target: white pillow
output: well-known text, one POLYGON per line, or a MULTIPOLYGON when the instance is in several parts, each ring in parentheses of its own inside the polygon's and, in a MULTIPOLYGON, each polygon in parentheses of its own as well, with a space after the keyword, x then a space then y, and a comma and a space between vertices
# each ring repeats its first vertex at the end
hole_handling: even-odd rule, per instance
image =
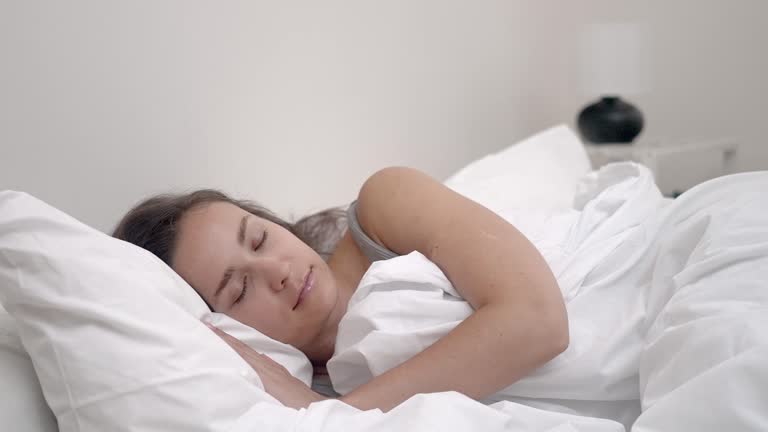
MULTIPOLYGON (((0 301, 14 318, 24 346, 31 358, 46 399, 57 419, 61 431, 226 431, 240 416, 259 403, 279 403, 263 391, 260 379, 242 359, 199 320, 209 312, 206 305, 180 277, 154 255, 138 247, 108 236, 23 193, 7 191, 0 193, 0 301)), ((224 328, 243 338, 229 323, 217 321, 224 328)), ((287 353, 285 346, 277 346, 276 351, 287 353)), ((264 337, 265 348, 272 341, 264 337)))
POLYGON ((285 367, 291 374, 309 386, 312 385, 313 369, 311 362, 300 350, 290 345, 272 339, 260 332, 226 315, 218 313, 207 313, 202 319, 214 325, 247 345, 258 352, 266 354, 273 360, 285 367))
POLYGON ((55 419, 44 399, 30 359, 23 347, 18 335, 14 321, 0 305, 0 382, 2 386, 0 393, 0 429, 17 432, 57 432, 55 419))
MULTIPOLYGON (((24 348, 14 320, 0 304, 0 382, 3 386, 3 390, 0 394, 0 419, 5 429, 16 432, 58 432, 56 420, 45 400, 31 360, 24 348)), ((311 365, 303 354, 293 347, 270 339, 259 332, 225 315, 213 313, 203 318, 260 352, 268 353, 271 358, 284 366, 295 376, 310 385, 312 377, 311 365)))
POLYGON ((502 212, 516 208, 548 210, 557 210, 572 208, 578 180, 592 169, 586 150, 578 136, 565 125, 560 125, 541 132, 494 154, 488 155, 471 163, 446 180, 445 184, 460 193, 497 212, 502 212), (504 203, 502 208, 499 203, 504 203))

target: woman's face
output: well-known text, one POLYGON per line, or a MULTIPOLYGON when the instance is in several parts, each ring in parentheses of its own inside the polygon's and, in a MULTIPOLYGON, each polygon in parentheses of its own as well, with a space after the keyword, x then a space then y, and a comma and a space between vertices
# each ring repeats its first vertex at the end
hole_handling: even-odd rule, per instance
POLYGON ((283 227, 254 215, 230 203, 216 202, 190 209, 181 219, 173 264, 173 268, 193 287, 200 293, 216 312, 224 313, 272 338, 304 350, 336 323, 331 323, 340 304, 335 280, 328 266, 316 252, 283 227))

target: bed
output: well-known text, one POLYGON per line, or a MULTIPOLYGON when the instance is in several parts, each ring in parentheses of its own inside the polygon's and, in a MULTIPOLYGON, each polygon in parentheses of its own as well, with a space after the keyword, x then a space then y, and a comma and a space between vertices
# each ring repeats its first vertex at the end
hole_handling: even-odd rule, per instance
MULTIPOLYGON (((0 302, 11 314, 0 311, 0 372, 5 388, 0 400, 0 419, 8 430, 28 432, 198 430, 202 431, 303 430, 450 430, 565 431, 768 430, 768 369, 764 360, 768 355, 768 299, 765 270, 768 266, 768 230, 762 228, 763 204, 754 198, 766 181, 766 173, 734 177, 718 185, 716 192, 705 188, 682 197, 679 205, 661 197, 638 166, 632 164, 595 174, 576 135, 561 125, 469 164, 446 181, 447 185, 503 215, 525 207, 548 213, 592 205, 595 212, 623 211, 631 221, 606 218, 598 225, 602 238, 624 245, 624 263, 652 269, 640 311, 626 311, 636 343, 628 348, 613 340, 593 357, 578 357, 596 347, 578 345, 548 367, 560 375, 539 371, 527 382, 527 390, 482 404, 452 392, 416 396, 390 412, 362 412, 331 399, 301 411, 285 408, 265 392, 257 374, 199 321, 203 318, 216 321, 219 326, 285 365, 295 376, 310 384, 312 370, 303 354, 223 316, 212 314, 181 278, 151 254, 92 229, 29 195, 10 191, 0 192, 0 302), (635 228, 644 213, 657 207, 672 209, 666 214, 676 229, 662 233, 660 260, 647 263, 639 252, 631 262, 633 241, 643 238, 635 228), (697 219, 696 209, 730 200, 735 203, 716 215, 739 229, 722 232, 710 229, 709 219, 697 219), (625 408, 621 416, 594 411, 587 393, 603 391, 625 408), (588 381, 577 380, 567 360, 580 358, 599 362, 588 381), (732 190, 752 191, 734 202, 732 190), (564 388, 572 393, 553 398, 564 388), (606 200, 594 200, 597 189, 606 200)), ((378 283, 397 284, 415 277, 427 277, 422 285, 443 297, 450 288, 419 256, 405 256, 402 263, 371 267, 378 283)), ((593 304, 569 290, 569 314, 587 317, 593 304)), ((610 271, 622 262, 602 267, 605 276, 590 287, 610 286, 610 271)), ((577 331, 596 331, 594 322, 586 321, 577 331)), ((577 286, 594 275, 590 269, 577 286)))

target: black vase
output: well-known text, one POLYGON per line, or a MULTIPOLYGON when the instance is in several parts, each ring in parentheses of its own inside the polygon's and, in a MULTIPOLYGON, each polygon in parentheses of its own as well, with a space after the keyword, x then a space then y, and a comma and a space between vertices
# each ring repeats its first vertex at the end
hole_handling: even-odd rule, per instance
POLYGON ((598 101, 586 107, 579 113, 577 121, 578 127, 583 138, 591 143, 597 144, 618 143, 631 143, 643 129, 643 115, 637 108, 617 97, 603 97, 598 101))

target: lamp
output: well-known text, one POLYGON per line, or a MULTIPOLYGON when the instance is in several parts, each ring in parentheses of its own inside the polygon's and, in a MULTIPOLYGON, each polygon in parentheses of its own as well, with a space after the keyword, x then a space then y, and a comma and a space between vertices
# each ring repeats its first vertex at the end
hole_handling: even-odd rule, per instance
POLYGON ((590 96, 598 96, 598 100, 583 108, 577 119, 577 125, 583 139, 595 144, 618 143, 631 143, 642 130, 644 121, 641 111, 621 97, 639 94, 647 90, 647 63, 644 51, 642 26, 634 23, 604 23, 593 26, 586 31, 582 43, 582 57, 583 61, 582 76, 583 87, 590 96))

